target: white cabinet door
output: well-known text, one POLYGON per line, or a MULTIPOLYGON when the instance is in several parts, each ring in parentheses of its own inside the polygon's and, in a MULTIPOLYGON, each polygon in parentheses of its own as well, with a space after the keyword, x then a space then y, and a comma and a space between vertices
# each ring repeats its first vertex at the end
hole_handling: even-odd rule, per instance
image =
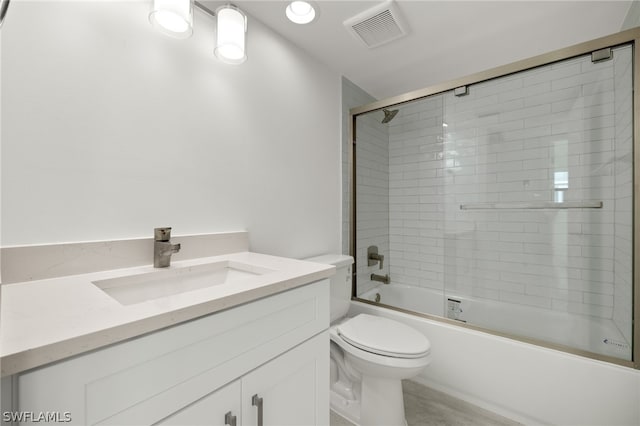
POLYGON ((296 426, 327 425, 329 412, 328 394, 329 356, 329 340, 327 332, 323 332, 253 371, 245 376, 217 390, 155 424, 163 426, 193 426, 197 425, 234 426, 296 426), (227 413, 235 417, 235 424, 227 417, 227 413), (262 423, 259 422, 259 409, 262 409, 262 423))
POLYGON ((240 398, 241 394, 241 382, 239 380, 229 384, 199 400, 155 424, 167 426, 196 426, 200 425, 215 426, 238 426, 242 425, 241 416, 240 398))
POLYGON ((328 332, 323 332, 248 374, 242 380, 242 417, 244 426, 292 426, 325 425, 329 424, 329 341, 328 332), (262 425, 259 416, 259 410, 262 410, 262 425), (255 403, 260 400, 262 407, 255 403))

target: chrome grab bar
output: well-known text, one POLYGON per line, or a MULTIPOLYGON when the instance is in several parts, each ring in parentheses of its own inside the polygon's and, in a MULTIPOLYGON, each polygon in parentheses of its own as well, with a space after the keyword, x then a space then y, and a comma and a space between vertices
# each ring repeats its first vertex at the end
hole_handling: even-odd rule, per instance
POLYGON ((568 209, 591 208, 603 208, 603 201, 567 201, 565 202, 527 202, 493 203, 478 203, 460 204, 460 210, 489 210, 512 209, 568 209))

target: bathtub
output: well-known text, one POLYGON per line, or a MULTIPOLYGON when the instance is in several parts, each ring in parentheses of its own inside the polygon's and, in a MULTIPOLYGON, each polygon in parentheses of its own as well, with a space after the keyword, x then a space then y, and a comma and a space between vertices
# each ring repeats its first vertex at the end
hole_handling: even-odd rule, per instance
POLYGON ((502 333, 559 345, 630 361, 632 349, 612 320, 513 304, 450 294, 445 297, 443 293, 435 290, 398 284, 379 286, 361 295, 360 298, 372 301, 379 299, 379 303, 415 312, 445 317, 478 327, 502 333))
MULTIPOLYGON (((420 331, 430 340, 432 347, 432 364, 414 380, 436 389, 525 424, 592 425, 640 425, 640 371, 476 330, 455 325, 454 321, 442 321, 353 300, 349 309, 349 316, 366 313, 400 321, 420 331)), ((404 309, 418 311, 417 301, 424 302, 440 315, 446 311, 444 297, 437 292, 413 287, 392 284, 381 286, 360 296, 374 300, 376 294, 380 294, 380 303, 399 305, 406 302, 404 309)), ((486 301, 467 299, 461 301, 464 318, 468 321, 477 321, 488 329, 496 325, 490 323, 491 318, 503 316, 501 323, 525 325, 531 329, 539 327, 542 331, 551 324, 529 324, 531 313, 518 310, 517 315, 506 307, 494 306, 486 301)), ((576 327, 581 322, 572 320, 561 326, 554 323, 554 327, 576 327)), ((570 336, 581 335, 580 340, 591 332, 571 331, 570 336)), ((560 333, 566 341, 566 328, 560 333)))

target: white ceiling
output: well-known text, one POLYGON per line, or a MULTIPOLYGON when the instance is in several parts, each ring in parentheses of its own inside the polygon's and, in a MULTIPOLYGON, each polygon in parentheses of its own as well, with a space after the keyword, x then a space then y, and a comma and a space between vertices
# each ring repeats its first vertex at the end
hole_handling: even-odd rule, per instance
POLYGON ((240 1, 235 3, 253 18, 258 19, 305 50, 332 69, 340 73, 378 99, 382 99, 450 80, 620 31, 631 1, 522 1, 458 1, 396 0, 399 8, 410 29, 410 35, 371 50, 350 34, 343 25, 343 21, 382 2, 378 1, 316 1, 320 16, 311 24, 299 25, 289 22, 285 16, 286 1, 240 1))

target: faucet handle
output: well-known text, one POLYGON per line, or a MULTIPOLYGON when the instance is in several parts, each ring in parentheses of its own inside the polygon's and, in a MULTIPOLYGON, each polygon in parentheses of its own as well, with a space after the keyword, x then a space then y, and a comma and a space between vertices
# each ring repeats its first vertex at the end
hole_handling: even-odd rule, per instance
POLYGON ((373 245, 369 246, 367 250, 368 266, 373 266, 377 264, 379 264, 379 269, 383 269, 384 255, 379 254, 378 251, 378 247, 373 245))
POLYGON ((155 241, 160 241, 162 242, 169 241, 171 236, 171 227, 160 227, 158 228, 154 228, 154 237, 155 241))

